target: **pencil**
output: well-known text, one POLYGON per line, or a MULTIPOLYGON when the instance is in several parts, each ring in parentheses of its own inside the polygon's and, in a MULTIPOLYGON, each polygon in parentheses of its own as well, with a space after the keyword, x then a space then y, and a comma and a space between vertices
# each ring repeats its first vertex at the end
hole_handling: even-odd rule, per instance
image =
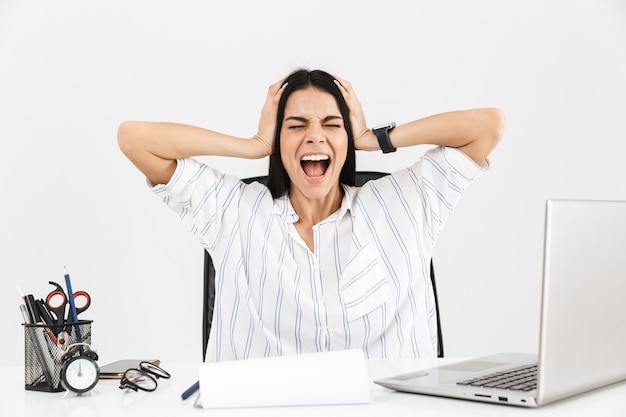
POLYGON ((74 300, 74 296, 72 288, 71 283, 70 277, 66 267, 64 267, 64 276, 66 284, 67 290, 67 296, 70 307, 71 318, 75 325, 76 336, 78 342, 82 342, 82 339, 79 325, 77 324, 78 320, 76 308, 74 300))

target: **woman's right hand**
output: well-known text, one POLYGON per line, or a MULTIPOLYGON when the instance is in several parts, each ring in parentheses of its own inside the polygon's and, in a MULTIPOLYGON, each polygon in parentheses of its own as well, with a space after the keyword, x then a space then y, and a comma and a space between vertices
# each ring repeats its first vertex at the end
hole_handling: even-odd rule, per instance
POLYGON ((276 131, 276 121, 278 104, 285 86, 287 86, 282 78, 281 80, 271 85, 268 89, 268 91, 264 105, 262 109, 257 134, 251 139, 256 141, 260 150, 260 157, 269 156, 273 151, 274 138, 276 131))
POLYGON ((258 133, 251 139, 231 136, 195 126, 172 123, 145 122, 131 121, 122 123, 118 130, 118 143, 123 152, 153 184, 165 184, 169 181, 177 166, 177 160, 202 155, 209 155, 245 158, 262 158, 271 154, 273 149, 273 141, 276 128, 276 121, 278 104, 284 87, 284 81, 282 80, 270 86, 261 114, 258 133))

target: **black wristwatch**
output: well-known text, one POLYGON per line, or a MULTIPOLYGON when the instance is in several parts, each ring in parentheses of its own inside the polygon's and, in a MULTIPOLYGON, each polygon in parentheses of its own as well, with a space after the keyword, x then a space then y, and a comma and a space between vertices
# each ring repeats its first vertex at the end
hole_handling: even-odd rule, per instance
POLYGON ((379 145, 383 153, 388 153, 395 152, 396 148, 392 146, 389 136, 389 132, 396 126, 395 122, 390 122, 390 123, 372 128, 373 133, 376 135, 379 145))

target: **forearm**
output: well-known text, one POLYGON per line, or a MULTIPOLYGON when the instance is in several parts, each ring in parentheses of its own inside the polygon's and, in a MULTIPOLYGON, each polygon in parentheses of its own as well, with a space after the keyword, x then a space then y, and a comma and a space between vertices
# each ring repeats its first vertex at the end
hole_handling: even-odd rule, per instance
POLYGON ((443 113, 431 116, 398 126, 390 132, 391 143, 396 147, 412 146, 422 144, 431 144, 457 148, 464 152, 478 164, 482 163, 497 144, 503 134, 504 126, 504 113, 498 109, 486 108, 488 109, 475 109, 443 113))
POLYGON ((142 172, 152 182, 156 184, 168 182, 176 167, 176 159, 202 155, 208 155, 227 156, 245 158, 259 158, 265 156, 265 150, 259 145, 259 141, 234 137, 194 126, 170 123, 146 122, 125 122, 120 125, 118 132, 118 142, 121 150, 142 172))

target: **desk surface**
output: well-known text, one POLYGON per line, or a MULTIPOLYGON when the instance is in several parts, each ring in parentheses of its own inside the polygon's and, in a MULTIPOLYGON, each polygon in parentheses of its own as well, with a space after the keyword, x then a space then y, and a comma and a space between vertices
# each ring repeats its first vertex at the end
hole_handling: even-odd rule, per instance
MULTIPOLYGON (((626 416, 626 384, 621 383, 532 410, 494 404, 488 404, 394 392, 371 383, 371 403, 363 405, 320 406, 308 407, 285 407, 207 410, 193 408, 195 396, 185 401, 181 400, 180 394, 197 379, 199 363, 163 363, 163 367, 172 374, 171 380, 160 380, 158 389, 151 393, 118 390, 119 380, 101 380, 97 386, 98 393, 82 396, 69 395, 64 399, 64 393, 45 393, 24 390, 24 370, 20 367, 0 369, 0 415, 13 417, 28 416, 64 417, 176 415, 244 416, 317 416, 321 414, 362 417, 391 415, 395 417, 423 415, 434 416, 465 416, 469 415, 492 416, 543 415, 568 417, 598 415, 607 416, 626 416)), ((438 360, 411 360, 407 361, 370 361, 368 366, 372 379, 433 366, 438 360)), ((452 358, 439 361, 453 362, 452 358)))

